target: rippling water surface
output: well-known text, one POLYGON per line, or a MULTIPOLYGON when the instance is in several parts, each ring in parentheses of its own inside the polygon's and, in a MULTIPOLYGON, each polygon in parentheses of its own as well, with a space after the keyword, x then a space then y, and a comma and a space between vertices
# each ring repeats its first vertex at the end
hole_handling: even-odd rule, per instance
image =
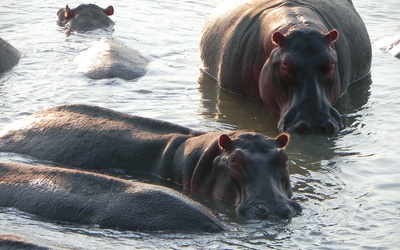
MULTIPOLYGON (((207 18, 217 5, 220 0, 190 1, 151 1, 145 0, 101 1, 93 2, 103 7, 113 5, 116 13, 112 17, 116 24, 112 34, 102 31, 66 36, 63 30, 56 25, 56 11, 65 4, 55 0, 43 1, 26 1, 2 2, 0 10, 0 36, 11 43, 22 52, 23 56, 18 65, 0 78, 0 128, 43 108, 61 104, 82 102, 106 107, 128 113, 171 121, 191 128, 205 131, 243 128, 274 136, 278 133, 275 127, 278 118, 268 113, 260 103, 219 91, 212 86, 200 86, 198 82, 200 61, 198 51, 198 44, 202 27, 207 18), (90 80, 76 71, 75 57, 96 41, 106 36, 115 37, 127 45, 139 51, 150 61, 148 73, 140 79, 129 81, 118 79, 90 80)), ((346 127, 339 135, 331 138, 317 135, 303 136, 292 136, 291 144, 287 149, 291 159, 291 170, 295 196, 304 209, 303 214, 289 221, 241 221, 231 218, 216 204, 209 204, 220 213, 232 230, 219 234, 172 234, 125 232, 73 225, 48 222, 12 209, 0 209, 0 234, 9 234, 21 236, 39 244, 56 249, 72 249, 195 248, 241 248, 259 249, 267 247, 281 249, 394 249, 400 245, 400 153, 399 147, 400 95, 400 61, 388 53, 373 47, 372 84, 363 83, 352 86, 348 94, 336 105, 344 116, 346 127)), ((400 34, 400 11, 396 0, 353 0, 369 31, 372 43, 384 37, 400 34)), ((68 1, 72 8, 82 2, 68 1)))

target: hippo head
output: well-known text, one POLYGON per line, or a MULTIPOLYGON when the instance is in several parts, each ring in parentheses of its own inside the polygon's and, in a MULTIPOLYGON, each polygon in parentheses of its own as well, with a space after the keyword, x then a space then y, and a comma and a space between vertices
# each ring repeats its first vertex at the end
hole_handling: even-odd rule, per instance
POLYGON ((113 23, 107 16, 110 16, 114 14, 113 6, 109 6, 105 9, 102 8, 94 4, 82 4, 77 7, 72 9, 68 5, 64 8, 60 8, 57 12, 57 24, 62 27, 64 27, 73 19, 81 19, 79 25, 85 30, 95 29, 99 27, 99 22, 103 23, 106 27, 107 26, 113 23))
POLYGON ((272 34, 272 38, 273 48, 271 52, 270 57, 264 65, 261 72, 259 82, 260 93, 262 100, 274 110, 280 114, 280 120, 278 125, 279 131, 284 131, 304 133, 314 132, 333 133, 339 130, 342 126, 340 114, 332 106, 340 96, 342 91, 337 64, 337 56, 336 52, 333 48, 333 43, 337 40, 339 32, 334 29, 327 33, 321 33, 321 31, 310 29, 292 31, 285 35, 278 31, 272 34))
POLYGON ((214 197, 223 200, 234 203, 236 207, 236 213, 240 216, 263 219, 271 215, 283 218, 291 218, 302 210, 299 204, 291 199, 292 195, 292 191, 290 182, 288 164, 288 157, 283 148, 288 144, 289 138, 288 134, 282 134, 273 140, 260 134, 243 132, 240 133, 236 132, 229 136, 225 134, 220 135, 219 140, 212 145, 202 157, 208 159, 213 157, 212 170, 204 171, 206 164, 200 160, 193 174, 191 182, 191 192, 197 192, 200 190, 207 193, 212 193, 214 197))

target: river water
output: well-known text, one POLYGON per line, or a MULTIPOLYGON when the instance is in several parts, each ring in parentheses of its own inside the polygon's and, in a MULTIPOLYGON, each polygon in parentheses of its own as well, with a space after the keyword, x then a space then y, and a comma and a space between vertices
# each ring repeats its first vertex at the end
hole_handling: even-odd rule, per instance
MULTIPOLYGON (((267 111, 261 103, 220 91, 211 86, 198 84, 200 62, 198 44, 203 24, 220 0, 186 1, 167 0, 161 1, 138 0, 102 1, 94 2, 104 8, 113 4, 116 13, 112 17, 116 24, 112 34, 101 31, 66 36, 63 30, 56 25, 56 12, 64 4, 54 0, 42 1, 6 1, 0 4, 0 37, 10 42, 24 54, 19 64, 0 78, 0 129, 36 111, 59 104, 86 103, 110 108, 127 113, 161 119, 204 131, 244 128, 273 136, 277 136, 276 123, 278 118, 267 111), (77 71, 74 59, 79 53, 104 36, 112 36, 140 52, 150 61, 148 73, 142 78, 130 81, 118 79, 90 80, 77 71)), ((267 248, 286 249, 396 249, 400 244, 400 159, 399 141, 400 103, 400 61, 387 52, 379 50, 373 44, 372 85, 367 82, 355 84, 336 106, 342 113, 347 127, 335 137, 316 135, 303 136, 293 135, 287 151, 291 160, 292 182, 296 200, 303 206, 303 213, 289 221, 270 220, 264 221, 253 220, 244 221, 231 218, 216 204, 210 204, 222 217, 231 230, 218 234, 146 233, 111 230, 46 221, 12 209, 0 209, 0 234, 16 235, 53 249, 133 249, 137 248, 158 249, 263 249, 267 248)), ((353 0, 369 31, 372 43, 384 37, 400 34, 400 11, 397 0, 353 0)), ((82 2, 68 1, 69 6, 74 7, 82 2)))

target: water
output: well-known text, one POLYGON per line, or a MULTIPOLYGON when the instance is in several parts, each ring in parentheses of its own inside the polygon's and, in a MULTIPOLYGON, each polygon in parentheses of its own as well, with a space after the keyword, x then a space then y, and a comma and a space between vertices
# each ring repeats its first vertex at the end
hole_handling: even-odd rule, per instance
MULTIPOLYGON (((0 129, 40 109, 56 105, 77 102, 98 105, 128 113, 171 121, 191 128, 205 131, 243 128, 253 130, 271 136, 277 136, 276 123, 278 118, 268 113, 262 104, 216 90, 213 86, 200 87, 197 82, 200 64, 198 49, 199 38, 204 22, 220 0, 190 1, 177 1, 173 0, 157 1, 140 0, 128 1, 96 1, 104 8, 112 4, 116 10, 112 18, 116 24, 113 34, 97 31, 86 34, 66 36, 62 29, 56 26, 56 11, 64 4, 58 1, 50 0, 45 3, 35 0, 0 4, 0 36, 22 51, 23 56, 17 67, 0 77, 0 129), (89 80, 76 71, 77 66, 73 58, 103 36, 112 36, 140 52, 150 61, 148 73, 140 79, 129 81, 119 79, 89 80)), ((282 249, 396 249, 400 243, 400 168, 397 164, 400 160, 399 148, 400 94, 398 90, 400 60, 373 46, 372 84, 363 83, 353 86, 351 91, 359 93, 354 97, 347 95, 337 104, 337 108, 343 113, 346 127, 339 135, 331 138, 317 135, 301 136, 294 135, 287 150, 291 159, 291 170, 295 196, 304 209, 303 214, 289 221, 242 221, 229 218, 217 204, 213 204, 232 230, 219 234, 171 234, 127 232, 67 224, 57 224, 11 209, 0 209, 0 234, 13 234, 55 249, 133 249, 137 248, 158 249, 162 248, 251 249, 271 248, 282 249)), ((400 11, 396 0, 354 0, 355 5, 366 24, 373 43, 382 38, 400 34, 400 11)), ((70 1, 69 6, 74 7, 82 2, 70 1)))

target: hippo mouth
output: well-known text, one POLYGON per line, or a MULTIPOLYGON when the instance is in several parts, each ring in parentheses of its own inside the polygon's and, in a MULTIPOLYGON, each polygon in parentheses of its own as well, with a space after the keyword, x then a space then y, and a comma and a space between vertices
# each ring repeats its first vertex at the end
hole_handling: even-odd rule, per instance
POLYGON ((235 205, 236 207, 240 206, 241 203, 242 205, 244 195, 242 193, 240 189, 240 187, 238 187, 235 193, 235 205))

